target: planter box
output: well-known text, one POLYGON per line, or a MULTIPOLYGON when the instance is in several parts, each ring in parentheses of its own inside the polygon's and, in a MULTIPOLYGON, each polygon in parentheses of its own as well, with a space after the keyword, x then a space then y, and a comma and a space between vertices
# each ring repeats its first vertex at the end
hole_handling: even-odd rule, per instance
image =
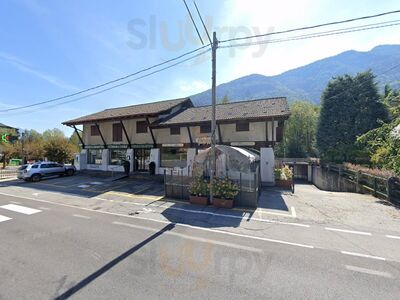
POLYGON ((196 196, 190 195, 189 200, 191 204, 204 205, 208 205, 208 197, 202 196, 196 196))
POLYGON ((215 207, 222 208, 231 208, 233 207, 233 203, 234 201, 230 199, 231 200, 218 198, 213 198, 213 204, 215 207))
POLYGON ((293 181, 291 180, 277 180, 277 178, 275 181, 275 185, 278 187, 286 188, 287 189, 291 189, 291 188, 293 181))

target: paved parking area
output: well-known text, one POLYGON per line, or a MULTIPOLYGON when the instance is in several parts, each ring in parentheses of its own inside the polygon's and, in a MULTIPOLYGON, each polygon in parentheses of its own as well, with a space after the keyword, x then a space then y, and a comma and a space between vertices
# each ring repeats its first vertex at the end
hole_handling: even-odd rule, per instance
POLYGON ((265 189, 262 194, 263 198, 263 203, 261 206, 274 211, 285 213, 295 209, 297 219, 308 223, 331 224, 335 224, 348 227, 365 227, 379 229, 400 231, 400 209, 383 200, 374 197, 370 195, 352 193, 323 191, 310 184, 297 184, 294 195, 290 192, 274 189, 265 189))

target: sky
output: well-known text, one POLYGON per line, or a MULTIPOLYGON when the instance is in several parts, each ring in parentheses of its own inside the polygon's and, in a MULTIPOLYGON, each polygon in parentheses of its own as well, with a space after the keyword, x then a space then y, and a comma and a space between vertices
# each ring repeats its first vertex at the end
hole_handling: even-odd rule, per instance
MULTIPOLYGON (((118 78, 200 47, 200 43, 182 0, 120 0, 116 1, 106 0, 87 1, 75 0, 62 1, 22 0, 1 0, 0 5, 0 110, 14 108, 63 96, 118 78)), ((210 33, 216 31, 218 40, 283 30, 357 17, 399 9, 398 1, 387 0, 378 2, 374 0, 356 1, 301 0, 297 1, 243 0, 196 0, 210 33)), ((19 128, 34 129, 41 132, 50 128, 59 128, 69 136, 73 130, 60 124, 67 120, 109 108, 190 96, 211 88, 211 60, 209 52, 197 58, 180 65, 103 93, 61 105, 47 105, 0 113, 0 122, 19 128)), ((380 44, 400 44, 399 27, 389 27, 369 31, 298 41, 217 50, 217 85, 250 74, 276 75, 326 57, 335 55, 347 50, 367 51, 380 44)), ((343 25, 338 28, 399 19, 400 14, 343 25)), ((209 40, 202 29, 191 0, 187 0, 205 42, 209 40)), ((278 37, 290 37, 292 33, 278 37)))

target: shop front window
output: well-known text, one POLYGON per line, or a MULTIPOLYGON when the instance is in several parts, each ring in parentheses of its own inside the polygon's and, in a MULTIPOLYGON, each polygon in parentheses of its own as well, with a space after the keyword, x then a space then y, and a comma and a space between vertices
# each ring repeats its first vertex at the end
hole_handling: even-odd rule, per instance
POLYGON ((102 165, 102 149, 91 149, 89 150, 88 151, 88 164, 102 165))
POLYGON ((126 156, 127 152, 126 149, 113 149, 111 150, 110 151, 110 165, 122 165, 124 160, 126 160, 126 156))
POLYGON ((187 149, 185 148, 172 148, 166 147, 161 149, 161 167, 169 168, 180 167, 182 168, 187 166, 187 149))

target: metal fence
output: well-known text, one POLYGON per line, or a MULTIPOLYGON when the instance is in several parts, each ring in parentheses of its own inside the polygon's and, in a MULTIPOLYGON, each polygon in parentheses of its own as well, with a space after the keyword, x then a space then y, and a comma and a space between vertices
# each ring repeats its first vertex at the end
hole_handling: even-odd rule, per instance
POLYGON ((373 175, 362 172, 341 167, 343 166, 331 165, 321 165, 321 169, 322 168, 330 172, 335 173, 341 178, 350 183, 354 184, 356 192, 373 194, 376 197, 384 198, 396 204, 400 204, 400 182, 399 178, 394 177, 386 178, 373 175))
MULTIPOLYGON (((239 192, 234 201, 234 206, 253 207, 257 207, 258 199, 261 189, 261 184, 259 168, 258 166, 255 173, 249 174, 238 172, 236 178, 230 178, 239 188, 239 192)), ((183 169, 176 169, 172 170, 164 170, 164 180, 165 196, 168 197, 183 200, 189 200, 188 186, 192 180, 191 176, 186 174, 183 169)))
POLYGON ((18 170, 16 169, 0 169, 0 179, 16 178, 17 176, 18 170))

